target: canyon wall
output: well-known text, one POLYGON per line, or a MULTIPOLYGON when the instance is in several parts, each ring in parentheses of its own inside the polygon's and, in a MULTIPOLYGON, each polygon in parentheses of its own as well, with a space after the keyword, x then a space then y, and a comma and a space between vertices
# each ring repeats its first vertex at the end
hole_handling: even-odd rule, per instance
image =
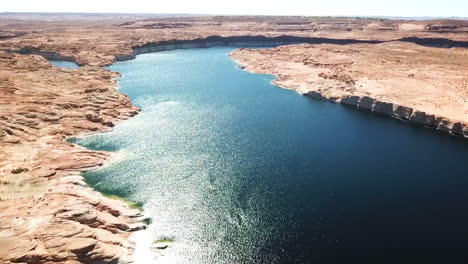
MULTIPOLYGON (((220 36, 210 36, 206 38, 198 38, 186 40, 175 40, 154 42, 150 42, 132 47, 133 52, 125 54, 115 55, 115 61, 122 61, 134 59, 136 55, 154 52, 165 51, 179 49, 204 48, 225 46, 234 47, 274 47, 282 45, 287 45, 304 43, 309 44, 336 44, 340 45, 355 44, 375 44, 382 43, 385 41, 369 40, 347 39, 340 39, 313 37, 305 37, 284 35, 280 36, 271 37, 259 35, 253 36, 245 35, 247 36, 230 36, 226 37, 220 36)), ((405 38, 399 39, 399 41, 415 43, 421 45, 426 46, 446 48, 457 47, 468 47, 468 42, 462 41, 457 41, 439 38, 415 38, 405 38)))
MULTIPOLYGON (((459 41, 441 38, 431 38, 409 37, 386 41, 345 38, 342 39, 338 38, 312 37, 288 35, 273 36, 257 35, 242 35, 238 36, 208 36, 204 38, 180 39, 175 38, 171 40, 157 41, 156 42, 148 41, 143 44, 131 46, 131 49, 124 49, 126 52, 122 54, 112 54, 114 61, 124 61, 134 59, 137 55, 147 53, 180 49, 204 48, 225 46, 236 47, 274 47, 282 45, 287 45, 304 43, 309 44, 336 44, 340 45, 357 44, 377 44, 389 41, 399 41, 413 43, 424 46, 444 48, 461 47, 468 47, 468 41, 459 41)), ((27 46, 12 49, 0 48, 0 50, 24 54, 34 54, 42 56, 49 60, 54 60, 71 61, 76 63, 81 66, 86 65, 90 62, 77 59, 77 55, 67 51, 67 55, 63 55, 59 52, 53 51, 37 47, 27 46)), ((103 61, 101 65, 106 66, 112 63, 103 61)), ((99 58, 100 61, 105 58, 99 58)))
POLYGON ((179 49, 206 48, 227 46, 232 47, 274 47, 284 45, 303 43, 316 43, 314 44, 327 43, 340 44, 342 45, 356 43, 367 43, 369 44, 380 43, 380 41, 365 40, 343 39, 320 38, 310 37, 288 36, 286 35, 273 37, 263 36, 245 36, 231 36, 227 37, 219 36, 212 36, 205 38, 198 38, 186 40, 175 40, 154 42, 150 42, 132 47, 133 53, 115 55, 115 61, 122 61, 134 59, 136 55, 154 52, 165 51, 179 49))
MULTIPOLYGON (((399 105, 388 102, 379 101, 366 96, 362 97, 356 96, 349 96, 337 100, 337 102, 360 109, 396 118, 412 123, 434 129, 454 135, 464 137, 468 139, 468 125, 462 122, 454 122, 447 118, 424 112, 415 110, 412 108, 399 105)), ((315 92, 303 94, 312 98, 323 98, 315 92)))
POLYGON ((48 60, 68 61, 77 63, 76 62, 75 58, 72 56, 64 56, 57 52, 47 51, 42 51, 38 49, 27 47, 29 48, 23 48, 16 50, 7 50, 5 51, 12 52, 13 52, 21 54, 33 54, 41 56, 48 60))

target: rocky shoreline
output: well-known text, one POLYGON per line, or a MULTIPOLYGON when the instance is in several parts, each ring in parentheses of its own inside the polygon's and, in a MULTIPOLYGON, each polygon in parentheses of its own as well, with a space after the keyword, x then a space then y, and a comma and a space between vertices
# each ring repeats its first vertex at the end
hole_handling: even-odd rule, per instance
MULTIPOLYGON (((203 39, 183 40, 178 40, 150 43, 132 47, 133 52, 129 54, 118 55, 114 56, 116 61, 124 61, 134 59, 137 55, 147 53, 180 49, 203 48, 227 46, 234 47, 253 47, 257 48, 266 47, 277 47, 281 45, 291 45, 309 43, 332 43, 340 45, 358 43, 367 43, 376 44, 382 42, 376 41, 362 41, 346 39, 304 38, 292 36, 267 37, 265 36, 243 36, 229 37, 214 36, 203 39)), ((468 138, 468 124, 459 121, 418 110, 413 108, 379 100, 368 96, 344 96, 339 98, 329 97, 317 91, 310 91, 303 94, 314 99, 324 99, 329 100, 372 112, 393 117, 419 125, 436 129, 457 136, 468 138)), ((441 39, 425 39, 412 38, 407 41, 435 47, 468 47, 468 43, 462 42, 457 43, 441 39)))
POLYGON ((128 239, 131 233, 145 228, 140 211, 131 207, 125 202, 108 198, 87 186, 79 172, 100 167, 110 158, 108 153, 89 150, 67 142, 66 137, 106 131, 117 122, 137 114, 138 109, 132 106, 128 97, 118 92, 116 80, 119 74, 97 67, 82 67, 78 69, 67 69, 53 66, 45 59, 36 55, 22 55, 0 52, 0 101, 2 108, 0 112, 0 212, 0 263, 122 263, 131 262, 133 244, 128 239))
MULTIPOLYGON (((327 100, 375 113, 392 117, 418 125, 439 130, 448 134, 468 139, 468 117, 467 84, 462 75, 452 75, 458 71, 464 72, 468 65, 462 63, 461 68, 456 67, 450 72, 451 78, 441 77, 437 81, 449 83, 459 82, 459 88, 454 96, 460 98, 460 108, 456 107, 454 112, 446 113, 436 110, 443 108, 444 104, 440 103, 440 94, 429 94, 426 99, 423 89, 417 87, 413 88, 420 91, 420 98, 424 99, 426 103, 422 109, 415 107, 418 98, 407 97, 403 94, 399 95, 392 91, 393 87, 381 88, 386 80, 387 76, 394 66, 388 63, 389 57, 385 57, 385 66, 379 76, 375 76, 376 69, 369 70, 358 64, 363 64, 367 62, 359 62, 360 57, 353 55, 360 53, 359 47, 342 48, 335 45, 312 45, 303 44, 279 47, 272 50, 266 50, 238 49, 231 54, 232 58, 241 64, 241 68, 251 72, 268 74, 277 76, 274 84, 287 89, 293 89, 310 98, 322 100, 327 100), (346 62, 343 62, 343 54, 347 54, 346 62), (329 57, 323 54, 327 52, 334 55, 329 57), (320 61, 324 56, 326 61, 320 61), (306 51, 313 51, 309 55, 306 51), (368 75, 365 71, 370 71, 368 75), (378 87, 368 87, 372 85, 378 87), (276 56, 275 60, 271 60, 276 56)), ((407 76, 399 76, 399 83, 393 83, 395 87, 402 86, 407 91, 411 89, 407 84, 415 79, 414 73, 407 76)), ((435 78, 431 79, 424 76, 420 83, 432 82, 435 78)), ((394 67, 399 67, 403 60, 397 59, 394 67)), ((371 61, 370 67, 378 67, 377 62, 371 61)), ((424 52, 428 52, 432 48, 419 48, 424 52)), ((462 49, 462 54, 467 51, 462 49)), ((399 49, 403 45, 398 44, 399 49)), ((391 43, 387 45, 396 45, 391 43)))
MULTIPOLYGON (((348 96, 350 97, 345 97, 338 100, 331 99, 331 100, 366 111, 375 112, 375 113, 392 117, 418 125, 438 130, 455 136, 459 136, 468 139, 468 125, 458 121, 454 121, 440 116, 416 110, 412 108, 399 105, 387 102, 383 102, 366 96, 361 97, 357 96, 348 96)), ((310 92, 303 95, 316 99, 329 99, 316 92, 310 92)))
POLYGON ((365 40, 343 39, 318 38, 308 37, 290 36, 286 35, 269 37, 260 35, 254 36, 247 35, 245 36, 211 36, 204 38, 198 38, 186 40, 175 40, 155 42, 150 42, 132 47, 133 52, 127 54, 115 55, 115 61, 124 61, 134 59, 136 55, 154 52, 182 49, 204 48, 229 46, 230 47, 253 47, 257 48, 266 47, 274 47, 282 45, 287 45, 303 43, 332 43, 344 45, 344 44, 359 43, 367 43, 372 44, 379 43, 379 41, 365 40))
MULTIPOLYGON (((257 48, 268 47, 277 47, 281 45, 310 44, 314 44, 331 43, 340 45, 355 44, 377 44, 385 42, 383 41, 369 40, 337 39, 309 37, 291 36, 286 35, 278 36, 247 35, 245 36, 210 36, 203 38, 161 41, 157 42, 149 42, 131 47, 132 52, 123 54, 114 55, 114 61, 123 61, 135 59, 137 55, 147 53, 180 49, 205 48, 226 46, 237 47, 253 47, 257 48)), ((409 107, 364 96, 362 97, 351 95, 342 96, 338 98, 333 97, 329 97, 317 91, 308 91, 303 95, 316 99, 325 99, 377 113, 390 116, 416 124, 436 129, 457 136, 468 137, 468 124, 463 122, 425 112, 409 107)), ((439 38, 403 38, 402 41, 410 42, 432 47, 450 48, 451 47, 468 47, 468 42, 451 40, 439 38)), ((72 56, 64 56, 57 52, 47 51, 43 51, 33 48, 26 47, 18 50, 9 50, 22 54, 36 54, 50 60, 57 60, 70 61, 78 63, 76 59, 72 56)))

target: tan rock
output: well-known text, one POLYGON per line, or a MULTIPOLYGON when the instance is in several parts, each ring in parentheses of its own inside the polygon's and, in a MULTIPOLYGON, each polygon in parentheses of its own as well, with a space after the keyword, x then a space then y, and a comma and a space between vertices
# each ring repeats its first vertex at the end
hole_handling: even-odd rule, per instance
POLYGON ((84 254, 90 251, 95 247, 97 243, 95 239, 89 238, 75 238, 72 240, 67 241, 66 246, 65 244, 66 249, 76 254, 84 254))

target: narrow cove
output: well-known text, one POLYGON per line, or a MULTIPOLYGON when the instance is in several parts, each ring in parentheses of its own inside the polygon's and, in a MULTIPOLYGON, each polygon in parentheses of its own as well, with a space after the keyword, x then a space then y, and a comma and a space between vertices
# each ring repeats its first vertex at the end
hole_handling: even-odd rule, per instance
POLYGON ((133 103, 142 109, 140 114, 118 125, 110 132, 77 139, 77 143, 88 148, 115 152, 115 160, 109 167, 85 173, 88 183, 103 193, 118 195, 143 204, 145 215, 154 219, 149 228, 136 234, 136 263, 148 263, 157 256, 157 263, 338 263, 361 260, 392 260, 407 264, 416 260, 432 261, 442 256, 462 260, 465 253, 468 216, 467 171, 468 145, 462 140, 417 127, 395 120, 352 110, 340 105, 310 100, 292 91, 282 89, 271 84, 272 76, 252 74, 237 68, 227 55, 234 48, 210 48, 179 50, 139 55, 135 60, 117 63, 108 67, 123 74, 120 80, 121 92, 129 95, 133 103), (166 250, 148 251, 153 242, 162 239, 172 241, 166 250))

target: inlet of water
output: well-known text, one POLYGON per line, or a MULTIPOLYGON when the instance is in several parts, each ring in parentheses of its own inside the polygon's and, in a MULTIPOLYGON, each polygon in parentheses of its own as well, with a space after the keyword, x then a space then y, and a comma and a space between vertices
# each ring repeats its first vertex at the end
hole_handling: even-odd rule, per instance
POLYGON ((69 61, 53 60, 49 60, 49 62, 53 65, 60 67, 69 68, 74 69, 80 67, 75 62, 69 61))

